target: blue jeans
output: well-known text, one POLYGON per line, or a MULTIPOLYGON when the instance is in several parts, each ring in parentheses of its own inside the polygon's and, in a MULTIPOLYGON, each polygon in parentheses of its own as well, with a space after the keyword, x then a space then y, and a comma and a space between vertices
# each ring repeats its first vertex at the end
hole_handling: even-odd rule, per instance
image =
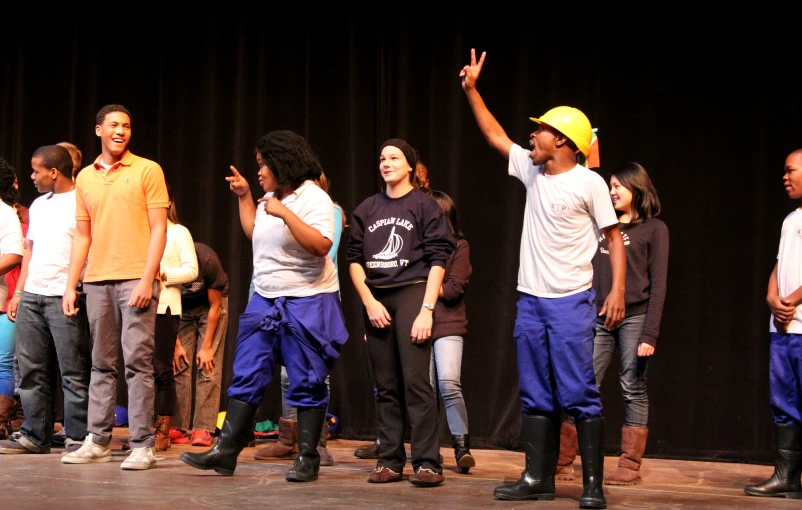
POLYGON ((468 434, 468 422, 467 411, 461 388, 461 365, 463 349, 463 338, 459 336, 447 336, 436 339, 433 344, 430 368, 430 381, 436 394, 438 388, 445 404, 448 424, 452 435, 463 435, 468 434))
POLYGON ((16 386, 14 365, 15 363, 15 323, 10 321, 4 312, 0 316, 0 395, 14 397, 16 386))
POLYGON ((611 331, 604 328, 604 317, 597 318, 593 358, 597 385, 601 388, 602 380, 612 360, 617 343, 620 351, 621 363, 620 381, 625 407, 625 426, 632 427, 647 427, 649 407, 646 372, 649 356, 639 357, 638 352, 639 340, 646 318, 645 314, 625 318, 619 326, 611 331))
POLYGON ((24 291, 21 297, 16 318, 16 333, 22 341, 16 345, 21 377, 19 392, 24 411, 24 422, 21 428, 22 434, 40 447, 50 445, 54 419, 52 411, 56 378, 60 367, 64 400, 64 425, 66 436, 77 441, 83 440, 87 432, 88 391, 90 379, 92 343, 89 331, 84 299, 77 304, 79 311, 77 317, 69 318, 62 313, 62 296, 45 296, 24 291))

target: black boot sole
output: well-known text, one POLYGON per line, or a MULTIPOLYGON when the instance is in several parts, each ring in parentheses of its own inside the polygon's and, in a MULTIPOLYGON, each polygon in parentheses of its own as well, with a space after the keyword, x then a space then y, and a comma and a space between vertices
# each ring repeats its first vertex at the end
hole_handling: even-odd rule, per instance
POLYGON ((217 466, 208 466, 197 461, 187 453, 182 453, 179 458, 180 460, 194 468, 201 470, 213 470, 219 474, 225 476, 231 476, 234 474, 234 470, 217 466))
POLYGON ((311 475, 304 473, 299 473, 295 472, 295 473, 288 472, 284 478, 289 482, 312 482, 318 480, 318 475, 319 474, 315 473, 311 475))
POLYGON ((494 497, 498 499, 512 501, 525 501, 530 500, 553 501, 555 498, 555 494, 534 494, 522 496, 516 496, 504 494, 500 494, 494 491, 494 497))
POLYGON ((750 491, 744 488, 744 493, 747 495, 757 497, 762 497, 766 498, 771 497, 784 497, 790 499, 802 499, 802 492, 782 492, 770 493, 750 491))
POLYGON ((588 500, 582 501, 580 498, 579 508, 584 509, 606 509, 607 505, 606 501, 596 499, 592 500, 588 500))

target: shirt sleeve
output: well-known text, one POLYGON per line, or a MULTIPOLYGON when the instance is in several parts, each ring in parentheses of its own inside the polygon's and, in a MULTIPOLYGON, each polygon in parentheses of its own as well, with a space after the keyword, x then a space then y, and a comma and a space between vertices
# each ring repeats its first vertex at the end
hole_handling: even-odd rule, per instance
POLYGON ((38 223, 31 220, 38 219, 38 207, 36 201, 33 202, 29 210, 29 223, 28 228, 25 234, 25 241, 35 241, 35 224, 38 223))
POLYGON ((536 168, 529 157, 531 151, 528 151, 519 145, 513 143, 510 149, 508 164, 508 174, 515 177, 525 184, 527 184, 532 173, 536 168))
POLYGON ((223 291, 225 288, 228 282, 227 276, 223 269, 222 264, 218 256, 215 254, 208 258, 204 267, 204 278, 206 287, 211 289, 223 291))
POLYGON ((442 284, 443 295, 441 299, 448 301, 456 299, 464 294, 472 273, 472 267, 470 263, 469 251, 470 251, 467 241, 462 240, 457 242, 456 248, 452 254, 452 258, 451 269, 442 284))
POLYGON ((338 205, 334 203, 334 237, 332 240, 332 246, 328 254, 331 259, 336 262, 337 258, 339 243, 340 245, 343 226, 343 209, 338 205))
POLYGON ((648 265, 650 289, 645 321, 639 342, 655 346, 659 334, 660 324, 666 295, 669 243, 668 228, 661 220, 650 220, 654 223, 649 242, 648 265))
POLYGON ((358 206, 354 211, 352 218, 349 238, 347 246, 347 261, 349 264, 354 263, 359 264, 364 266, 363 243, 364 243, 364 226, 363 219, 361 215, 362 207, 358 206))
POLYGON ((87 208, 83 197, 82 188, 82 174, 79 174, 76 180, 75 190, 76 202, 76 220, 82 221, 90 220, 89 212, 87 208))
POLYGON ((424 201, 422 217, 424 221, 423 236, 423 257, 429 266, 434 266, 445 267, 445 266, 456 246, 456 243, 443 211, 433 198, 426 196, 429 200, 424 201))
POLYGON ((143 185, 145 196, 146 205, 147 209, 167 208, 169 205, 169 200, 163 170, 157 163, 152 163, 147 166, 143 172, 143 185))
POLYGON ((334 237, 334 210, 333 203, 328 195, 314 184, 309 184, 306 193, 316 193, 311 200, 306 203, 302 211, 295 212, 305 224, 316 229, 325 237, 333 241, 334 237))
POLYGON ((589 213, 594 219, 599 230, 618 223, 618 219, 606 184, 603 178, 597 173, 591 170, 587 170, 591 175, 589 191, 590 195, 589 213))
POLYGON ((198 276, 198 262, 193 239, 188 229, 182 225, 176 225, 173 228, 174 240, 178 249, 180 264, 178 267, 166 268, 163 270, 166 277, 165 285, 171 285, 189 283, 193 282, 198 276))
POLYGON ((0 255, 12 254, 19 255, 23 255, 23 235, 21 225, 13 209, 8 208, 4 215, 0 229, 0 255))

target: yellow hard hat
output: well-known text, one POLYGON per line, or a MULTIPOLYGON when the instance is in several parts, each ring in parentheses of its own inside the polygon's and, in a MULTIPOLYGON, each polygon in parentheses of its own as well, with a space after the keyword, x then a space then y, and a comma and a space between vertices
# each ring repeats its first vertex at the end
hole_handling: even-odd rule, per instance
POLYGON ((539 123, 545 124, 559 131, 572 141, 585 156, 589 155, 592 136, 592 130, 591 125, 587 117, 579 110, 575 108, 566 106, 558 106, 548 111, 539 118, 530 117, 530 120, 539 123))

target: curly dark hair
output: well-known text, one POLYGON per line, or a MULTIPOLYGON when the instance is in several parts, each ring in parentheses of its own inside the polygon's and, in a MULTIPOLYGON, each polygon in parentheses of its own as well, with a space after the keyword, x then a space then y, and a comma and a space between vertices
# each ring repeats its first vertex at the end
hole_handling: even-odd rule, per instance
POLYGON ((0 200, 6 204, 13 207, 20 202, 20 195, 18 189, 13 185, 17 179, 14 167, 4 159, 0 157, 0 200))
POLYGON ((294 190, 306 180, 317 181, 323 171, 319 158, 304 138, 293 131, 287 130, 278 130, 267 133, 260 139, 254 152, 260 154, 262 161, 272 172, 278 185, 294 190))
POLYGON ((96 115, 96 125, 101 126, 104 121, 106 116, 110 113, 116 112, 120 112, 124 113, 128 116, 130 121, 132 118, 130 112, 127 108, 122 105, 116 104, 109 104, 111 105, 106 105, 101 108, 96 115))

